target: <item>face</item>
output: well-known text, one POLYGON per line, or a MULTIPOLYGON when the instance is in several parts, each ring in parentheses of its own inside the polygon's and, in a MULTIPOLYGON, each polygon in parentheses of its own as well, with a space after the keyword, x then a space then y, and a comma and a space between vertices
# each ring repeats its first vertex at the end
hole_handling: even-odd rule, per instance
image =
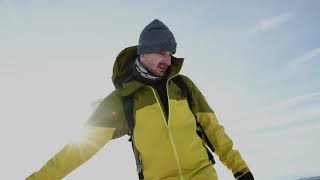
POLYGON ((172 53, 170 52, 161 52, 159 53, 141 54, 140 57, 140 61, 143 66, 154 75, 160 77, 164 75, 167 69, 171 64, 171 57, 172 53))

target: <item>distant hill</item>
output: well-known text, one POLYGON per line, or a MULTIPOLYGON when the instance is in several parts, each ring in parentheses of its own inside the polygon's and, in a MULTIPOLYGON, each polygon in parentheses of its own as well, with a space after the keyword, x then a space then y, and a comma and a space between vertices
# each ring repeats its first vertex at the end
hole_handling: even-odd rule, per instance
POLYGON ((317 176, 313 177, 308 177, 297 179, 300 180, 320 180, 320 176, 317 176))

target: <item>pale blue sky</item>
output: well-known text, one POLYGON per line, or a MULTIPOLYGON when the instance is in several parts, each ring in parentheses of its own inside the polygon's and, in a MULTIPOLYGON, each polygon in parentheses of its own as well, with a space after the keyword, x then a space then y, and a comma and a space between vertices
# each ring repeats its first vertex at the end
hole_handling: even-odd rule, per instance
MULTIPOLYGON (((111 78, 113 61, 119 51, 127 46, 136 44, 142 28, 155 18, 162 20, 174 32, 178 45, 177 56, 186 58, 182 73, 188 75, 201 89, 239 150, 247 161, 258 180, 290 180, 305 176, 320 175, 320 171, 318 167, 320 147, 318 140, 320 136, 320 67, 320 23, 320 0, 266 1, 202 1, 198 2, 192 1, 175 2, 169 1, 102 1, 0 0, 0 118, 2 122, 0 137, 2 143, 0 168, 7 170, 1 175, 7 179, 22 179, 39 168, 66 143, 71 131, 80 128, 94 109, 94 102, 108 95, 113 89, 111 78)), ((125 137, 109 144, 91 160, 64 179, 103 179, 108 178, 135 179, 134 162, 129 143, 125 137), (128 172, 119 174, 120 170, 128 172)), ((220 179, 232 179, 231 173, 218 163, 217 168, 220 179)))

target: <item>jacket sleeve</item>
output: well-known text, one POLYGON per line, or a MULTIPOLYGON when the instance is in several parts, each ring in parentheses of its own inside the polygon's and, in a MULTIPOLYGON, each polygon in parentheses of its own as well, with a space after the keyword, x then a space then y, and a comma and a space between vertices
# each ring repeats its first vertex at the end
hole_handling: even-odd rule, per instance
POLYGON ((114 92, 104 99, 91 116, 87 122, 84 129, 85 129, 83 137, 78 141, 67 144, 63 149, 59 152, 44 165, 39 171, 35 172, 30 176, 25 179, 29 180, 60 180, 75 169, 88 160, 95 154, 109 141, 114 138, 120 137, 126 133, 125 129, 126 129, 121 111, 122 106, 114 92))
POLYGON ((214 146, 215 152, 218 156, 220 160, 227 168, 231 170, 235 178, 238 179, 242 177, 242 176, 250 171, 246 163, 242 158, 239 152, 233 148, 233 143, 229 136, 227 135, 223 126, 219 123, 217 118, 213 111, 200 91, 196 86, 190 79, 183 75, 183 77, 192 94, 194 103, 192 109, 198 121, 201 125, 210 142, 214 146))

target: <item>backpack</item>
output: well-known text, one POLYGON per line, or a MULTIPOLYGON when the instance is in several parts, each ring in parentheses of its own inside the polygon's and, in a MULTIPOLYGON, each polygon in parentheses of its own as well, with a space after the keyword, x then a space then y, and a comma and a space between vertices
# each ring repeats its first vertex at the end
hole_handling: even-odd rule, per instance
MULTIPOLYGON (((122 96, 122 100, 124 109, 125 116, 127 120, 128 124, 129 132, 129 136, 130 136, 129 140, 131 143, 135 158, 136 162, 137 170, 139 177, 139 179, 144 179, 143 172, 143 167, 141 157, 134 143, 133 131, 134 131, 135 124, 133 108, 134 102, 134 98, 133 100, 134 93, 131 94, 127 96, 122 96)), ((205 148, 206 148, 208 156, 212 163, 215 164, 214 158, 212 154, 215 151, 213 146, 212 145, 204 132, 203 128, 197 120, 195 115, 194 115, 196 120, 197 130, 198 131, 196 131, 198 135, 202 140, 205 148)), ((187 99, 190 110, 193 112, 192 109, 194 102, 191 93, 186 84, 182 78, 183 77, 179 75, 172 78, 172 79, 175 84, 179 87, 182 92, 183 96, 185 96, 187 99)))

